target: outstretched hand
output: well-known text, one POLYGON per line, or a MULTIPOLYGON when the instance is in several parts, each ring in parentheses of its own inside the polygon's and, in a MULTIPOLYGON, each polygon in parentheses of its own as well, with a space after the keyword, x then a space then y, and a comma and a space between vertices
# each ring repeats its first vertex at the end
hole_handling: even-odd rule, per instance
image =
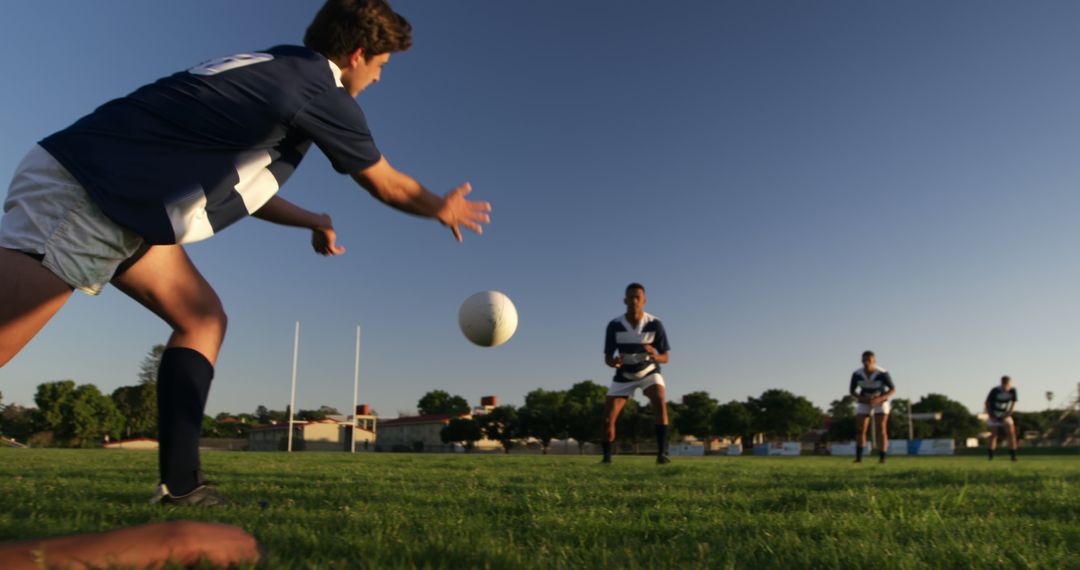
POLYGON ((470 201, 465 197, 472 191, 471 184, 465 183, 444 195, 443 204, 435 217, 444 225, 450 228, 459 243, 463 240, 461 230, 462 226, 474 232, 479 235, 483 233, 482 225, 491 222, 488 214, 491 210, 491 204, 485 201, 470 201))
POLYGON ((336 233, 332 227, 319 227, 313 229, 311 241, 314 251, 320 255, 329 256, 334 256, 342 254, 346 251, 345 247, 336 244, 336 233))

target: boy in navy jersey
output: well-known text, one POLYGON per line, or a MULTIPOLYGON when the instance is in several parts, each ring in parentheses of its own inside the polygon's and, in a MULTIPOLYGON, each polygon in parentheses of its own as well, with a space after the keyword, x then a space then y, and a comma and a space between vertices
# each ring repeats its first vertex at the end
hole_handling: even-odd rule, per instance
POLYGON ((43 327, 76 289, 96 295, 108 282, 162 318, 173 330, 162 358, 158 376, 160 491, 162 503, 213 505, 227 500, 205 480, 199 468, 198 443, 203 413, 227 319, 218 296, 188 258, 181 244, 205 239, 249 214, 269 222, 311 230, 312 249, 324 256, 342 255, 330 216, 307 211, 275 195, 314 142, 340 173, 347 174, 378 200, 400 211, 440 221, 461 241, 461 227, 480 233, 491 206, 465 198, 471 189, 466 183, 440 197, 390 165, 377 148, 355 96, 378 80, 391 54, 411 47, 411 26, 383 0, 327 0, 307 30, 303 46, 282 46, 208 61, 160 80, 104 105, 65 129, 41 140, 20 164, 9 189, 0 226, 0 366, 4 365, 43 327))
POLYGON ((862 367, 853 372, 849 386, 849 393, 856 398, 856 463, 861 462, 871 413, 874 415, 875 425, 878 438, 879 462, 884 463, 887 455, 888 445, 887 423, 890 406, 888 400, 896 391, 893 381, 887 371, 876 366, 876 357, 872 351, 865 351, 862 355, 862 367))
POLYGON ((606 364, 616 369, 613 381, 609 387, 604 410, 605 438, 602 442, 604 464, 611 463, 611 449, 616 433, 616 421, 628 398, 633 396, 637 389, 641 389, 650 402, 654 411, 657 443, 657 464, 665 464, 670 462, 667 451, 668 427, 665 386, 659 365, 668 363, 670 349, 663 324, 654 316, 643 311, 646 300, 644 287, 637 283, 632 283, 626 287, 624 302, 627 308, 625 314, 610 321, 606 329, 604 355, 606 364))
POLYGON ((985 402, 985 410, 989 416, 987 422, 990 432, 989 459, 992 460, 996 450, 999 430, 1003 430, 1009 435, 1011 461, 1017 461, 1017 443, 1015 424, 1012 416, 1017 399, 1017 393, 1009 376, 1002 376, 999 386, 995 386, 989 393, 985 402))

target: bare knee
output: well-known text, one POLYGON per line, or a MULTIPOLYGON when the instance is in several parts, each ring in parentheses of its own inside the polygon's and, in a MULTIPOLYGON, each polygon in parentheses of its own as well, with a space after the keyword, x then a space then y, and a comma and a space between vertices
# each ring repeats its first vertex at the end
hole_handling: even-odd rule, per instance
POLYGON ((174 328, 178 333, 198 336, 204 338, 216 338, 219 342, 224 339, 228 323, 228 317, 220 300, 215 296, 203 301, 175 321, 174 328))

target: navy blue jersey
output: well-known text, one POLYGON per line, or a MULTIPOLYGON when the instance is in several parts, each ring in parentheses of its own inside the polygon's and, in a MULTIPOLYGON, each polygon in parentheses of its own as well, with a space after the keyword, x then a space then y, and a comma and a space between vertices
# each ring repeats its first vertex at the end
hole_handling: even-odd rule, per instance
POLYGON ((651 344, 658 354, 665 354, 671 350, 662 322, 650 313, 644 313, 643 317, 636 327, 631 324, 624 315, 616 318, 608 323, 605 336, 604 356, 613 357, 617 349, 622 361, 621 367, 616 370, 615 381, 635 381, 653 373, 660 372, 660 366, 648 356, 644 346, 651 344))
POLYGON ((64 165, 112 220, 136 232, 152 244, 187 243, 204 239, 253 212, 266 203, 295 170, 313 141, 328 157, 336 171, 354 174, 381 159, 361 109, 341 84, 340 69, 324 57, 304 47, 280 46, 261 52, 235 55, 210 61, 149 84, 124 97, 109 101, 71 126, 42 140, 39 144, 64 165))
POLYGON ((887 371, 883 369, 875 369, 868 377, 864 368, 859 367, 852 375, 849 388, 850 393, 873 398, 884 394, 895 387, 891 378, 887 371))
POLYGON ((999 386, 995 386, 988 395, 986 402, 987 409, 990 415, 996 418, 1002 418, 1008 415, 1017 400, 1017 393, 1015 388, 1010 388, 1008 391, 1004 390, 999 386))

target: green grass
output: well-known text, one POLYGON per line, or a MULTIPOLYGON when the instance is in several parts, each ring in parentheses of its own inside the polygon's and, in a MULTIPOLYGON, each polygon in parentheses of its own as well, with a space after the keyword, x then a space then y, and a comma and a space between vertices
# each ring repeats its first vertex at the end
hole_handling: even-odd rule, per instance
POLYGON ((1014 465, 1006 457, 892 458, 882 467, 873 462, 855 466, 846 458, 680 458, 660 468, 644 457, 617 457, 613 466, 598 466, 596 457, 307 453, 205 453, 204 468, 242 505, 218 510, 170 510, 147 504, 156 476, 156 452, 92 450, 0 450, 0 541, 104 529, 178 517, 231 523, 249 530, 270 549, 270 568, 856 568, 959 568, 963 567, 1080 568, 1080 457, 1024 457, 1014 465))

